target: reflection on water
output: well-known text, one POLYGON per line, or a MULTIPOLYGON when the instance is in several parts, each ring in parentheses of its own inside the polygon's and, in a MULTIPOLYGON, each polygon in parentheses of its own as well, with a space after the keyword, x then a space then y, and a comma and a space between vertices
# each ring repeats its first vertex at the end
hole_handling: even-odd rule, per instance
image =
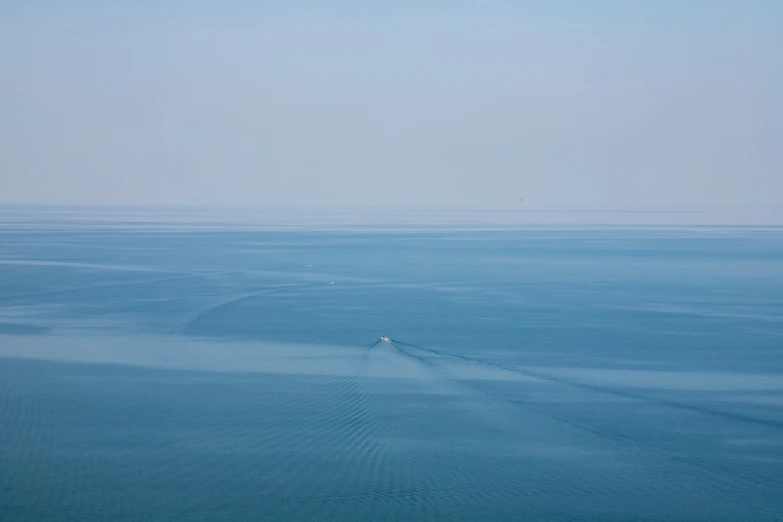
POLYGON ((186 230, 127 225, 120 231, 82 222, 61 230, 43 220, 4 224, 0 263, 0 520, 51 520, 780 520, 783 516, 783 443, 783 358, 780 354, 783 234, 773 230, 619 230, 441 231, 419 229, 377 234, 357 231, 186 230))

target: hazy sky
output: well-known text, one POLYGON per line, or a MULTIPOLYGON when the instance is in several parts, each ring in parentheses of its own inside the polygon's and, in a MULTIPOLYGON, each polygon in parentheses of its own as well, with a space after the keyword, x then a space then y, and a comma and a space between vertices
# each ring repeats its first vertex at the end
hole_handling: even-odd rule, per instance
POLYGON ((0 202, 156 204, 366 204, 514 207, 522 197, 532 207, 650 207, 724 205, 780 205, 783 192, 783 1, 605 0, 476 2, 446 1, 331 2, 195 1, 52 1, 0 2, 0 202))

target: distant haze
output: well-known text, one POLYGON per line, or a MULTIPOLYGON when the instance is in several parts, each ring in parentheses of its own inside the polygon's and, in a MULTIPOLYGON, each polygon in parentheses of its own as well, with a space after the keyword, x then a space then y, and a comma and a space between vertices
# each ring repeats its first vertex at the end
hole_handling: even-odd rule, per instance
POLYGON ((315 2, 275 8, 264 2, 99 2, 3 2, 0 13, 0 201, 18 203, 286 205, 370 205, 376 203, 423 206, 638 208, 684 206, 768 206, 781 203, 783 176, 783 1, 691 1, 425 2, 332 2, 328 9, 315 2))

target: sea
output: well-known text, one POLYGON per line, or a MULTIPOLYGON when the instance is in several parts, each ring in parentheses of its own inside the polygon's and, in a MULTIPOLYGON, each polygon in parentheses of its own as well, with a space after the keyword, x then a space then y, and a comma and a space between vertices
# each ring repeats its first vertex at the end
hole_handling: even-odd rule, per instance
POLYGON ((662 214, 380 212, 227 211, 4 206, 0 211, 0 521, 501 521, 783 521, 783 227, 708 220, 699 213, 661 219, 662 214))

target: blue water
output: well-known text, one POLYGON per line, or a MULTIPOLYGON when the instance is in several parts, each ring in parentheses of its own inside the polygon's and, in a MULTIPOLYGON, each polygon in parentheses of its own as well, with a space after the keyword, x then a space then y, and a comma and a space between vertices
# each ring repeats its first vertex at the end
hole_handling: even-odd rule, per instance
POLYGON ((45 215, 5 221, 0 225, 0 521, 193 520, 782 520, 783 509, 783 230, 772 228, 532 228, 490 230, 350 227, 319 230, 229 226, 177 226, 112 218, 66 222, 45 215))

